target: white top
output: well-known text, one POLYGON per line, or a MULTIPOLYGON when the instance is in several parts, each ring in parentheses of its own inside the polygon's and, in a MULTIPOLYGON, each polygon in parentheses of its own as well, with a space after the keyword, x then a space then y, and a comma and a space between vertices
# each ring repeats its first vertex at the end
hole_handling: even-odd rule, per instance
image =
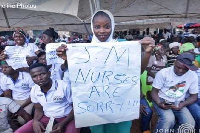
POLYGON ((33 43, 25 43, 24 46, 20 47, 23 53, 24 54, 28 56, 36 56, 35 52, 39 50, 39 48, 33 43))
POLYGON ((69 71, 67 70, 64 72, 63 81, 70 82, 69 71))
POLYGON ((52 66, 49 70, 51 73, 51 79, 56 80, 62 80, 63 75, 64 73, 61 68, 61 64, 52 64, 52 66))
POLYGON ((2 89, 3 91, 8 90, 12 90, 12 96, 14 100, 25 100, 29 98, 30 96, 30 92, 33 85, 34 87, 34 82, 33 82, 31 77, 29 73, 23 72, 19 72, 19 76, 17 80, 15 81, 8 76, 4 75, 2 78, 2 84, 3 82, 2 89))
POLYGON ((163 33, 163 35, 166 41, 169 37, 170 39, 171 33, 169 32, 165 32, 167 33, 163 33))
MULTIPOLYGON (((154 55, 150 57, 149 62, 147 67, 151 68, 150 71, 152 73, 155 75, 155 74, 166 66, 167 61, 167 57, 165 56, 164 55, 160 61, 156 60, 156 59, 155 55, 154 55)), ((154 78, 149 75, 148 74, 148 79, 147 77, 148 82, 153 82, 153 80, 154 78)))
POLYGON ((46 94, 42 92, 41 88, 37 85, 33 86, 32 90, 31 91, 31 101, 34 103, 40 103, 43 108, 44 114, 48 117, 60 118, 66 116, 70 113, 72 109, 72 105, 71 90, 70 85, 61 80, 52 80, 53 83, 51 88, 50 89, 46 94))
POLYGON ((71 81, 69 75, 69 71, 67 70, 64 72, 63 81, 66 82, 71 85, 71 81))
POLYGON ((159 91, 158 96, 170 102, 183 101, 185 100, 185 97, 187 92, 190 94, 197 94, 198 92, 198 78, 196 73, 190 70, 183 75, 181 76, 177 76, 174 72, 174 68, 173 66, 171 67, 165 68, 161 70, 157 73, 152 85, 154 87, 158 89, 159 89, 159 91))
POLYGON ((0 133, 1 133, 10 128, 10 124, 9 126, 7 116, 8 115, 8 111, 12 113, 16 113, 20 108, 20 105, 19 105, 15 102, 9 98, 4 97, 0 97, 0 133))

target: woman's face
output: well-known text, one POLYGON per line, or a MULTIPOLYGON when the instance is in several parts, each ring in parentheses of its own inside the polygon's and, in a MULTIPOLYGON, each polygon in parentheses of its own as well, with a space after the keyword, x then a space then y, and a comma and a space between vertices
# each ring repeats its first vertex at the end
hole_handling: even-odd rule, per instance
POLYGON ((165 51, 163 47, 159 49, 159 51, 161 55, 165 55, 165 51))
POLYGON ((108 39, 111 34, 112 30, 111 24, 111 20, 106 16, 98 15, 100 16, 96 16, 93 21, 93 30, 95 35, 98 39, 99 41, 104 42, 108 39))
POLYGON ((173 54, 178 54, 179 52, 179 47, 177 46, 175 47, 174 47, 171 49, 173 54))
POLYGON ((159 50, 155 52, 155 54, 156 60, 160 61, 162 58, 162 56, 159 50))
POLYGON ((14 36, 14 40, 17 45, 22 46, 25 44, 25 39, 23 35, 19 33, 15 33, 14 36))
POLYGON ((42 34, 42 42, 45 44, 52 43, 53 42, 53 38, 45 34, 42 34))

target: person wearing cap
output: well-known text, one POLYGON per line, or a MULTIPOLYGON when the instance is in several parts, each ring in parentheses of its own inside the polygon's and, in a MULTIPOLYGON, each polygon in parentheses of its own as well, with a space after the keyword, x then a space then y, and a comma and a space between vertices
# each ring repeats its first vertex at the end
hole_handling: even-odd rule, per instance
POLYGON ((170 132, 169 131, 174 129, 175 122, 178 122, 178 124, 190 124, 195 127, 195 123, 194 119, 191 114, 187 108, 187 106, 192 104, 197 100, 198 90, 198 78, 195 72, 194 71, 198 69, 195 65, 191 64, 194 60, 194 55, 188 52, 179 55, 173 66, 160 70, 156 75, 152 85, 153 87, 151 94, 153 100, 153 104, 156 111, 159 117, 159 119, 156 127, 156 131, 159 132, 162 130, 166 131, 166 133, 170 132), (188 98, 186 99, 185 100, 186 94, 190 94, 188 98))
MULTIPOLYGON (((198 100, 194 103, 188 106, 187 107, 194 118, 195 120, 195 128, 197 132, 198 133, 199 130, 200 132, 200 69, 198 68, 199 69, 195 71, 198 77, 198 87, 199 91, 198 96, 198 100)), ((180 48, 180 53, 189 52, 197 54, 195 58, 195 60, 194 64, 198 67, 199 67, 199 63, 198 66, 196 63, 199 58, 198 54, 195 50, 195 48, 193 44, 191 43, 184 43, 180 48)))
MULTIPOLYGON (((4 92, 4 97, 7 97, 12 99, 22 107, 25 111, 31 115, 32 113, 33 103, 31 102, 30 95, 31 88, 34 86, 34 82, 33 82, 31 77, 29 73, 24 72, 20 72, 16 70, 15 70, 4 61, 1 61, 1 65, 3 74, 4 74, 1 78, 1 88, 4 92)), ((21 125, 25 124, 25 120, 20 117, 17 117, 18 121, 21 125)))
POLYGON ((169 46, 170 50, 169 53, 165 54, 167 55, 167 64, 169 67, 173 65, 175 60, 176 60, 176 58, 179 54, 179 49, 181 45, 181 44, 177 42, 172 42, 174 43, 170 43, 169 46))
POLYGON ((200 131, 200 67, 196 72, 196 73, 198 77, 198 88, 199 92, 198 95, 198 100, 194 103, 188 106, 187 107, 192 115, 195 121, 195 125, 196 133, 200 133, 197 131, 200 131))

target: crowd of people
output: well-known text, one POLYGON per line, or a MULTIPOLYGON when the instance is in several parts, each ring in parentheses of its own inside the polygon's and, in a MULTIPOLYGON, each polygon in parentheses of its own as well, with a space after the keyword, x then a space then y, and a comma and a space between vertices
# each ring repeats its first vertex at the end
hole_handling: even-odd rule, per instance
MULTIPOLYGON (((64 37, 60 40, 57 32, 52 28, 45 30, 41 36, 39 41, 36 39, 31 40, 23 30, 18 30, 13 33, 13 37, 5 37, 1 38, 0 57, 1 62, 0 83, 0 133, 40 133, 44 132, 59 133, 79 133, 84 130, 75 127, 74 113, 72 104, 73 102, 69 76, 67 54, 66 56, 67 45, 63 45, 57 48, 57 55, 64 60, 64 64, 47 64, 45 48, 50 43, 55 43, 61 41, 68 43, 78 42, 91 43, 113 42, 113 44, 121 39, 125 39, 126 41, 139 40, 142 47, 142 53, 141 74, 146 71, 147 73, 145 84, 152 86, 152 90, 146 94, 141 94, 140 106, 142 131, 144 133, 156 132, 159 133, 163 132, 170 133, 170 131, 177 130, 180 125, 185 124, 189 124, 194 127, 196 133, 200 131, 200 53, 200 37, 194 32, 190 34, 187 30, 182 34, 173 35, 168 29, 161 30, 157 33, 151 34, 148 29, 141 36, 137 30, 135 33, 127 33, 123 35, 119 32, 114 31, 115 24, 113 15, 109 11, 101 10, 95 13, 91 20, 91 26, 93 34, 92 41, 89 36, 84 36, 83 39, 78 39, 74 41, 70 41, 64 37), (8 65, 7 60, 9 57, 8 52, 5 51, 6 46, 19 46, 17 48, 26 55, 26 60, 29 67, 24 67, 16 69, 8 65), (149 102, 153 102, 153 106, 159 118, 155 129, 150 129, 150 124, 153 112, 151 107, 149 106, 149 102), (48 127, 52 124, 52 129, 48 127)), ((99 133, 130 133, 132 121, 104 124, 90 127, 84 132, 99 133)))

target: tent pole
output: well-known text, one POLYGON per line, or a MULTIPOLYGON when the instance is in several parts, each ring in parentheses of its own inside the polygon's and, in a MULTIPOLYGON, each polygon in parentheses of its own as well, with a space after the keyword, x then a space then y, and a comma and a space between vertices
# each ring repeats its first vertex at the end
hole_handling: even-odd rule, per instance
POLYGON ((91 16, 92 16, 94 12, 93 9, 92 0, 89 0, 90 8, 91 16))
POLYGON ((100 10, 101 9, 100 5, 100 1, 99 0, 95 0, 96 10, 100 10))
POLYGON ((98 0, 93 0, 95 8, 95 11, 97 11, 101 9, 100 6, 100 1, 98 0))
POLYGON ((10 26, 7 16, 6 12, 4 8, 2 8, 4 16, 5 17, 6 23, 8 27, 9 29, 10 27, 10 26))
POLYGON ((189 1, 191 0, 187 0, 186 8, 185 17, 186 19, 188 16, 189 5, 189 1))
POLYGON ((88 35, 90 35, 90 34, 86 25, 85 21, 83 21, 83 23, 88 35))

